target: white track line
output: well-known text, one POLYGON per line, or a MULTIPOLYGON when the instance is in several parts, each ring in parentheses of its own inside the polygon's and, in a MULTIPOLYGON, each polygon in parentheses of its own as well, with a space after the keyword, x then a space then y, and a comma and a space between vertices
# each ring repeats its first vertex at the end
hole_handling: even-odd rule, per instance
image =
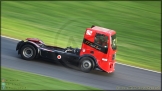
POLYGON ((147 69, 138 67, 125 64, 117 62, 116 63, 118 64, 127 66, 135 68, 144 70, 153 72, 158 73, 162 73, 160 72, 159 72, 147 69))
MULTIPOLYGON (((116 63, 118 64, 131 67, 144 70, 157 73, 162 73, 160 72, 159 72, 147 69, 138 67, 125 64, 117 62, 116 63)), ((22 41, 21 40, 14 38, 9 37, 1 35, 1 37, 2 37, 14 40, 18 41, 22 41)))
POLYGON ((2 37, 14 40, 18 41, 22 41, 19 39, 13 38, 1 35, 1 37, 2 37))

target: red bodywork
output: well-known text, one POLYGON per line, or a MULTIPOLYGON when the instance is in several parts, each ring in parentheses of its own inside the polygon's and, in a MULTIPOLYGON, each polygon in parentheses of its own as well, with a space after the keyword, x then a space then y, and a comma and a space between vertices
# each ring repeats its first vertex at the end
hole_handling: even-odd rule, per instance
POLYGON ((108 37, 108 39, 107 43, 108 47, 107 46, 108 50, 107 53, 104 53, 96 49, 99 46, 96 46, 92 47, 84 43, 82 43, 82 47, 81 49, 80 56, 85 55, 83 54, 88 54, 93 56, 96 60, 99 67, 100 68, 105 71, 109 73, 113 72, 115 69, 115 60, 112 60, 112 57, 114 53, 116 56, 116 50, 113 50, 111 46, 111 36, 117 33, 113 30, 108 29, 96 26, 92 28, 87 28, 84 35, 84 39, 85 39, 91 42, 91 43, 95 43, 94 42, 95 39, 96 33, 103 34, 108 37), (95 52, 92 55, 91 51, 95 52))
POLYGON ((40 44, 44 44, 42 41, 36 38, 27 38, 26 40, 34 42, 40 44))

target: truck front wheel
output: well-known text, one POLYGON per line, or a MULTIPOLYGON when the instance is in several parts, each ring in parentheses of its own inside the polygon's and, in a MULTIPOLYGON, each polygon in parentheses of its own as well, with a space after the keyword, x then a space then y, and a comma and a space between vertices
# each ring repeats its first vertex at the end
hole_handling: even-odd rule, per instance
POLYGON ((35 48, 31 45, 25 45, 21 48, 21 52, 20 53, 22 58, 26 60, 31 60, 35 58, 36 54, 36 52, 35 48))
POLYGON ((93 60, 92 59, 88 57, 85 57, 81 59, 80 62, 80 66, 79 64, 81 71, 89 73, 87 72, 90 72, 93 68, 94 67, 93 60))

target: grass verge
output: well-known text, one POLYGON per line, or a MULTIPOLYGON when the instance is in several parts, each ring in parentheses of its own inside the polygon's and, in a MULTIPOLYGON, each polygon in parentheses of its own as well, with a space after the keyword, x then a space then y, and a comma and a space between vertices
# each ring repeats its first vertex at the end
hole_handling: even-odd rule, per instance
POLYGON ((37 75, 39 74, 28 73, 30 72, 25 72, 21 71, 8 68, 2 67, 1 68, 1 74, 2 72, 1 77, 3 79, 5 79, 5 90, 99 90, 99 89, 91 87, 81 85, 70 82, 60 80, 48 77, 37 75))

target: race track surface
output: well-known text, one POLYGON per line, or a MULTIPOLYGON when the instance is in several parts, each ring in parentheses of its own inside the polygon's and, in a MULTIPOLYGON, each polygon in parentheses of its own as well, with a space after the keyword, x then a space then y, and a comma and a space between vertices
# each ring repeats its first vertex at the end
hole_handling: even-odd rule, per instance
POLYGON ((93 71, 90 73, 85 73, 80 71, 76 69, 67 68, 53 62, 49 62, 45 60, 37 60, 27 61, 20 58, 20 55, 17 54, 16 47, 18 41, 13 40, 1 37, 1 66, 15 69, 30 72, 35 73, 52 77, 60 79, 77 83, 89 86, 95 87, 106 90, 112 90, 123 89, 127 89, 124 87, 131 87, 129 86, 135 87, 131 89, 134 89, 138 87, 138 88, 143 89, 147 87, 147 88, 154 87, 157 89, 161 89, 161 73, 157 73, 143 70, 130 67, 122 65, 116 64, 115 72, 112 74, 110 74, 98 71, 93 71))

